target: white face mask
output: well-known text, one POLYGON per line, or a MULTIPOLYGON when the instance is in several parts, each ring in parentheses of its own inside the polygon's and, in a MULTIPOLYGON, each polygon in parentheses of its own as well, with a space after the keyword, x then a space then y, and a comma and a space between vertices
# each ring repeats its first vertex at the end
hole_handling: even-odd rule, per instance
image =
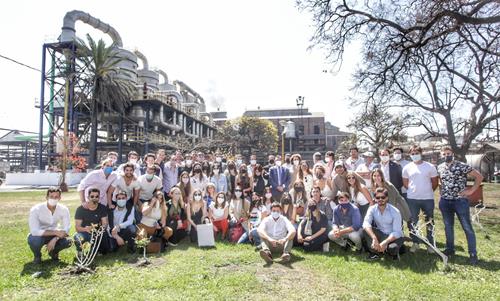
POLYGON ((380 156, 381 161, 384 163, 385 163, 389 162, 390 158, 389 156, 380 156))
POLYGON ((396 161, 400 161, 402 158, 402 154, 398 153, 396 153, 394 154, 394 158, 396 161))
POLYGON ((120 199, 115 202, 117 202, 117 206, 121 208, 125 207, 127 202, 127 200, 125 199, 120 199))
POLYGON ((266 193, 265 196, 266 198, 270 199, 272 196, 272 194, 270 193, 266 193))
POLYGON ((222 197, 221 197, 217 198, 218 205, 219 204, 220 204, 224 203, 225 199, 222 197))
POLYGON ((237 162, 238 165, 242 164, 242 160, 240 159, 238 159, 237 162))
POLYGON ((192 160, 186 160, 186 166, 191 166, 192 162, 192 160))
POLYGON ((254 165, 258 162, 256 160, 250 160, 251 165, 254 165))
POLYGON ((218 157, 216 157, 216 162, 221 162, 222 160, 222 158, 218 157))
POLYGON ((280 212, 276 211, 272 211, 271 214, 272 218, 274 219, 278 219, 280 216, 280 212))
POLYGON ((416 162, 421 160, 421 154, 415 154, 417 155, 412 155, 410 156, 413 162, 416 162))
POLYGON ((49 199, 48 200, 47 199, 49 206, 54 207, 57 205, 59 200, 57 199, 49 199))
POLYGON ((326 157, 325 160, 326 163, 329 163, 331 161, 329 157, 326 157))
POLYGON ((219 169, 213 169, 213 173, 216 175, 220 174, 219 173, 219 169))
POLYGON ((136 164, 137 163, 137 159, 130 159, 129 162, 133 164, 136 164))
POLYGON ((189 178, 182 178, 182 182, 185 184, 188 184, 190 180, 189 178))
POLYGON ((277 166, 281 166, 282 162, 280 161, 275 161, 275 163, 277 166))
POLYGON ((299 166, 300 162, 299 160, 294 160, 293 162, 294 166, 299 166))
POLYGON ((203 198, 199 195, 195 195, 194 198, 195 201, 199 201, 203 198))
POLYGON ((242 194, 242 192, 237 191, 236 193, 235 191, 235 196, 238 198, 240 198, 242 194))

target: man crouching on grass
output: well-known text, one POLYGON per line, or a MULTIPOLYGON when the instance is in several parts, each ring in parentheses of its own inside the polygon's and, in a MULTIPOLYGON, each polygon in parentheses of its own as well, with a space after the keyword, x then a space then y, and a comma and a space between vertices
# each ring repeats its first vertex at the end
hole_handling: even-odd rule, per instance
POLYGON ((265 260, 267 264, 271 264, 273 261, 272 252, 282 252, 281 259, 282 262, 288 262, 290 259, 290 252, 292 248, 294 239, 296 232, 295 228, 287 218, 280 213, 282 209, 280 203, 274 202, 271 207, 271 215, 266 217, 261 223, 258 228, 258 233, 262 241, 262 249, 260 252, 261 257, 265 260))
POLYGON ((34 255, 33 263, 37 264, 41 263, 41 250, 44 245, 47 245, 47 250, 52 260, 59 260, 58 254, 62 250, 71 246, 71 241, 67 239, 70 228, 70 214, 67 207, 59 203, 61 199, 61 189, 54 187, 50 187, 47 191, 45 202, 37 204, 31 208, 29 216, 29 225, 30 233, 28 237, 28 243, 34 255))

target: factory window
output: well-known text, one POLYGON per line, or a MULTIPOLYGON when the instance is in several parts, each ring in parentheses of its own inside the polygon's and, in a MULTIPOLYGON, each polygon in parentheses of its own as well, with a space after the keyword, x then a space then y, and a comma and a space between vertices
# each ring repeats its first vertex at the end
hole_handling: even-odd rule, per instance
POLYGON ((320 133, 320 127, 317 125, 315 125, 314 128, 314 133, 315 135, 319 135, 320 133))
POLYGON ((304 125, 299 125, 298 131, 299 129, 299 135, 304 135, 304 125))

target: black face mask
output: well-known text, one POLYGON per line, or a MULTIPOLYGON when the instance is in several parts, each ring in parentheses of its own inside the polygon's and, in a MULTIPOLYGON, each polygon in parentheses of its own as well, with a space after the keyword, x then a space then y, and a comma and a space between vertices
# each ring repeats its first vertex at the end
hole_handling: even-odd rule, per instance
POLYGON ((275 162, 274 158, 273 160, 272 158, 270 161, 269 159, 269 164, 273 165, 275 162))
POLYGON ((304 190, 304 188, 302 187, 296 187, 293 189, 297 192, 303 192, 304 190))
POLYGON ((194 168, 194 173, 201 173, 201 169, 197 169, 199 168, 195 169, 194 168))
POLYGON ((282 202, 283 205, 289 205, 291 202, 291 200, 289 199, 283 199, 282 202))
POLYGON ((223 158, 222 161, 224 163, 226 163, 227 160, 223 158))
POLYGON ((312 212, 316 210, 317 206, 318 205, 311 205, 309 206, 308 207, 309 211, 312 212))

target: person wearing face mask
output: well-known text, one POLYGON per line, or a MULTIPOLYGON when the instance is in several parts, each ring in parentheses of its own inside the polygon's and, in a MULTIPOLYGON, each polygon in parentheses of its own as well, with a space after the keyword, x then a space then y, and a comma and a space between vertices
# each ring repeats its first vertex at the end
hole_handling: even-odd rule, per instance
POLYGON ((243 197, 247 197, 250 196, 253 190, 253 177, 249 176, 247 170, 246 164, 242 164, 240 167, 238 176, 236 178, 236 184, 241 188, 243 193, 243 197))
POLYGON ((250 207, 249 212, 249 216, 247 229, 240 238, 237 243, 239 244, 249 242, 253 243, 253 245, 259 248, 261 247, 261 243, 260 238, 258 234, 257 229, 262 219, 266 217, 269 213, 267 210, 265 205, 263 205, 262 200, 259 194, 253 191, 252 195, 250 207))
POLYGON ((376 204, 370 207, 363 222, 364 235, 370 254, 368 258, 372 260, 379 259, 381 255, 386 253, 392 256, 394 260, 399 259, 399 251, 403 243, 402 219, 399 210, 387 202, 388 198, 388 191, 385 189, 380 187, 375 190, 375 196, 376 204))
POLYGON ((275 201, 272 196, 271 188, 267 186, 264 190, 263 205, 265 205, 268 212, 271 212, 271 206, 274 201, 275 203, 275 201))
POLYGON ((214 184, 215 186, 215 191, 218 192, 222 192, 227 193, 228 189, 228 181, 225 174, 222 171, 221 165, 219 162, 215 162, 211 173, 210 176, 210 182, 214 184))
POLYGON ((116 180, 117 176, 117 172, 113 172, 113 163, 111 159, 107 159, 101 162, 101 169, 92 171, 83 178, 78 186, 77 191, 78 191, 81 204, 83 207, 87 207, 88 203, 88 193, 91 188, 96 188, 100 191, 99 198, 99 203, 108 207, 107 192, 112 183, 116 180))
POLYGON ((483 177, 480 172, 474 169, 468 164, 455 160, 453 150, 448 146, 444 146, 441 151, 445 161, 438 166, 438 173, 441 182, 439 208, 442 214, 445 228, 446 244, 446 249, 442 252, 448 256, 455 256, 454 233, 454 215, 456 214, 461 224, 467 240, 469 257, 469 262, 472 266, 478 264, 478 260, 476 246, 476 237, 471 222, 469 204, 469 199, 476 191, 480 187, 483 177), (467 187, 467 177, 474 178, 474 183, 472 187, 467 187))
POLYGON ((295 179, 295 180, 299 180, 303 182, 304 183, 304 187, 307 194, 309 196, 311 192, 314 184, 314 178, 309 166, 309 164, 306 160, 302 160, 300 166, 300 168, 295 179))
POLYGON ((334 200, 335 196, 332 185, 335 182, 330 181, 326 178, 325 173, 326 172, 324 166, 320 164, 318 164, 314 166, 314 181, 313 185, 316 186, 320 187, 321 191, 321 194, 325 197, 330 200, 334 200))
POLYGON ((291 176, 288 168, 281 166, 281 156, 277 155, 276 158, 276 165, 270 168, 269 173, 269 183, 272 189, 273 197, 275 199, 280 199, 284 191, 287 191, 291 181, 291 176))
POLYGON ((348 192, 341 192, 338 198, 338 203, 333 212, 332 230, 328 234, 329 239, 347 250, 350 246, 354 246, 358 251, 362 251, 362 235, 363 231, 362 226, 362 218, 359 209, 354 204, 350 203, 350 196, 348 192))
POLYGON ((402 172, 402 166, 390 160, 390 152, 388 148, 380 150, 379 154, 381 162, 380 163, 380 168, 384 175, 385 180, 391 182, 396 188, 401 195, 402 193, 401 187, 403 187, 402 172))
MULTIPOLYGON (((83 243, 86 242, 90 242, 92 232, 94 226, 101 227, 108 230, 108 210, 105 205, 100 203, 100 190, 97 188, 89 188, 87 198, 89 200, 87 206, 80 206, 76 209, 75 216, 75 228, 77 233, 74 236, 74 240, 75 246, 78 252, 81 252, 83 243)), ((109 251, 109 237, 106 231, 102 237, 99 247, 99 251, 104 254, 109 251)))
POLYGON ((250 163, 247 167, 247 171, 249 176, 252 177, 253 175, 253 173, 257 164, 257 156, 254 154, 253 153, 250 157, 250 163))
POLYGON ((404 159, 404 153, 402 148, 400 147, 395 147, 393 150, 393 156, 394 162, 400 165, 402 169, 409 163, 410 163, 409 161, 404 159))
POLYGON ((120 247, 127 243, 127 250, 132 254, 135 250, 135 242, 134 238, 136 233, 136 228, 134 224, 134 208, 132 200, 128 198, 127 192, 123 191, 118 191, 115 196, 116 198, 116 206, 113 213, 109 219, 109 223, 111 231, 111 237, 110 242, 112 251, 116 251, 120 247))
POLYGON ((239 171, 241 165, 245 163, 244 161, 244 157, 240 154, 236 154, 235 157, 235 161, 236 167, 239 171))
POLYGON ((229 207, 228 203, 226 199, 226 194, 222 192, 218 192, 216 198, 216 202, 213 202, 209 208, 209 218, 213 225, 215 234, 221 233, 221 239, 224 240, 226 236, 229 226, 228 219, 229 211, 229 207))
POLYGON ((282 162, 282 166, 289 169, 291 171, 293 170, 293 166, 291 158, 291 154, 287 153, 288 154, 285 154, 284 162, 282 162))
MULTIPOLYGON (((410 148, 410 154, 412 161, 403 168, 403 184, 407 191, 407 200, 411 213, 411 218, 410 229, 412 229, 412 224, 416 224, 418 222, 420 210, 422 210, 425 216, 425 220, 434 223, 433 214, 434 216, 434 191, 438 185, 438 176, 436 168, 431 164, 422 160, 422 148, 416 145, 415 145, 410 148)), ((410 233, 413 243, 410 252, 416 252, 419 248, 419 244, 420 240, 415 236, 410 233)), ((427 238, 432 245, 434 241, 433 236, 432 226, 430 223, 427 228, 427 238)), ((433 253, 432 248, 428 247, 427 249, 428 253, 433 253)))
POLYGON ((46 245, 49 256, 55 261, 59 260, 59 252, 62 250, 71 246, 71 242, 67 239, 70 228, 70 213, 67 207, 60 203, 61 197, 61 190, 55 187, 51 187, 47 190, 46 197, 46 201, 38 204, 32 207, 29 214, 29 227, 30 233, 28 237, 28 243, 34 255, 33 263, 37 264, 41 263, 42 256, 41 251, 42 247, 46 245))
POLYGON ((128 160, 127 162, 122 164, 117 168, 116 172, 119 174, 123 174, 124 172, 124 168, 126 164, 131 164, 134 166, 134 170, 133 172, 137 179, 142 174, 141 171, 141 167, 139 163, 138 162, 139 156, 137 152, 135 151, 130 151, 127 156, 128 160))
POLYGON ((185 160, 178 166, 178 173, 180 174, 184 172, 191 173, 192 169, 193 162, 192 158, 190 154, 186 154, 184 157, 185 160))
POLYGON ((294 225, 294 226, 298 226, 304 217, 305 217, 306 205, 308 202, 308 196, 305 192, 303 182, 297 181, 293 184, 293 188, 290 192, 292 199, 293 209, 291 221, 294 225))
POLYGON ((258 164, 254 167, 252 179, 253 179, 253 192, 255 192, 259 194, 260 195, 264 195, 264 191, 267 184, 267 180, 264 177, 262 165, 258 164))
POLYGON ((274 167, 275 165, 275 156, 273 155, 269 155, 268 158, 268 164, 263 167, 266 173, 269 174, 270 168, 274 167))
POLYGON ((204 175, 208 178, 211 174, 212 167, 209 161, 204 161, 200 164, 202 164, 202 169, 203 175, 204 175))
MULTIPOLYGON (((147 202, 145 202, 142 208, 142 218, 141 222, 137 226, 138 229, 137 234, 137 238, 138 240, 155 235, 157 237, 161 237, 165 241, 169 241, 173 234, 173 229, 167 226, 167 208, 163 192, 157 190, 154 194, 151 200, 147 202)), ((180 191, 172 189, 176 191, 171 191, 171 196, 174 194, 179 194, 180 196, 180 191)))
MULTIPOLYGON (((107 192, 108 208, 115 209, 116 205, 116 193, 119 191, 125 192, 127 194, 127 198, 137 209, 139 205, 139 199, 140 191, 141 187, 137 178, 135 178, 134 169, 134 165, 131 163, 127 163, 123 169, 123 174, 119 175, 116 179, 110 186, 107 192)), ((135 218, 140 221, 140 215, 134 210, 135 218)), ((112 212, 110 212, 109 220, 113 219, 112 218, 112 212)))
POLYGON ((301 166, 301 162, 302 160, 300 154, 295 154, 290 157, 290 159, 291 163, 289 169, 290 174, 291 178, 290 185, 289 189, 291 189, 294 181, 297 179, 297 176, 301 166))
POLYGON ((202 164, 198 162, 197 162, 193 164, 192 174, 191 172, 190 177, 191 188, 194 190, 198 189, 202 191, 205 191, 206 186, 209 182, 207 176, 203 174, 202 168, 202 164))
MULTIPOLYGON (((203 199, 201 190, 195 190, 193 193, 193 199, 186 204, 187 220, 191 226, 190 235, 190 239, 192 243, 198 242, 198 238, 197 231, 196 227, 201 224, 203 224, 208 216, 206 208, 207 208, 207 203, 203 199)), ((208 207, 211 205, 209 203, 208 207)))
POLYGON ((234 190, 237 184, 236 179, 238 175, 238 171, 236 167, 236 165, 234 161, 228 161, 227 166, 227 168, 224 173, 228 181, 228 193, 233 194, 234 194, 234 190))
POLYGON ((328 225, 331 225, 331 223, 333 219, 333 209, 334 209, 336 205, 334 201, 322 196, 321 193, 321 188, 318 186, 314 186, 312 189, 311 194, 311 198, 316 204, 319 210, 324 213, 327 217, 328 221, 328 225))
POLYGON ((155 174, 158 167, 154 165, 149 165, 146 170, 146 174, 139 177, 138 180, 140 187, 140 192, 139 199, 140 201, 138 210, 142 211, 141 209, 141 205, 146 202, 150 201, 152 199, 153 195, 156 191, 162 191, 162 180, 158 177, 155 174))
POLYGON ((191 184, 190 177, 188 172, 185 171, 181 173, 179 182, 176 186, 177 188, 178 186, 181 191, 182 197, 185 202, 189 202, 187 201, 191 199, 191 194, 193 190, 191 184))
POLYGON ((247 232, 248 230, 248 223, 247 223, 249 215, 250 202, 244 197, 243 192, 241 186, 236 186, 234 194, 230 201, 229 210, 230 219, 231 223, 230 226, 234 226, 240 223, 247 232))
MULTIPOLYGON (((168 245, 173 246, 177 246, 178 243, 187 236, 189 225, 187 218, 186 207, 188 202, 185 202, 182 198, 182 194, 179 188, 173 187, 170 192, 170 200, 166 202, 167 210, 166 222, 167 226, 171 228, 173 232, 172 236, 168 239, 168 245)), ((194 198, 194 192, 196 189, 193 192, 193 200, 194 198)), ((199 196, 201 197, 201 193, 199 196)))
POLYGON ((324 166, 324 161, 322 160, 322 156, 320 152, 317 152, 313 154, 313 166, 316 166, 318 164, 324 166))
POLYGON ((327 230, 328 226, 328 220, 325 214, 320 211, 317 206, 315 202, 311 200, 307 204, 306 217, 300 223, 298 227, 297 234, 297 241, 299 245, 301 245, 306 252, 313 251, 317 251, 322 250, 323 246, 328 240, 328 234, 327 230))
POLYGON ((293 241, 296 234, 295 228, 287 218, 281 214, 282 210, 280 203, 274 202, 271 207, 271 214, 262 220, 257 229, 259 236, 261 239, 261 248, 260 255, 268 265, 273 262, 273 253, 281 253, 280 260, 285 263, 289 261, 291 257, 290 253, 293 246, 293 241))

